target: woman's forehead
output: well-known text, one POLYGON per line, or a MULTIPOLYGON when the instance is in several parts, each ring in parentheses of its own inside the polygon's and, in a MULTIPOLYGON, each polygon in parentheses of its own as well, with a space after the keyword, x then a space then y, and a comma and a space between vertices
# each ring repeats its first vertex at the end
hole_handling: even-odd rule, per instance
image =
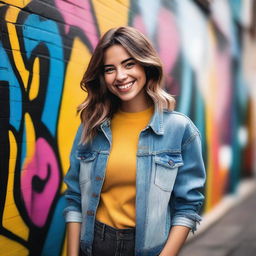
POLYGON ((107 65, 112 65, 119 64, 125 60, 130 58, 132 57, 122 45, 113 45, 106 49, 104 53, 104 64, 107 65))

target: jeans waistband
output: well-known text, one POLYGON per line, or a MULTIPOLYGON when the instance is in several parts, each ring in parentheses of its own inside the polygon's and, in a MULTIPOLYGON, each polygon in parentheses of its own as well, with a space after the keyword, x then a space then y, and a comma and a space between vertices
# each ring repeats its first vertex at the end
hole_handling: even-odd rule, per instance
POLYGON ((128 240, 136 238, 135 237, 135 228, 119 229, 115 228, 103 223, 96 220, 95 221, 95 232, 96 232, 100 233, 102 237, 104 237, 106 233, 114 239, 125 239, 123 240, 130 239, 128 240))

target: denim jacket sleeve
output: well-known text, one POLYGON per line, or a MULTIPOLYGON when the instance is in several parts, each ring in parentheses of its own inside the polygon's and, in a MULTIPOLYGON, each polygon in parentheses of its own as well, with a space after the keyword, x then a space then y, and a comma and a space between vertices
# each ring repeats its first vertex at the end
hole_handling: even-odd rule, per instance
POLYGON ((202 155, 200 135, 199 132, 191 121, 188 126, 184 136, 184 140, 182 144, 182 156, 184 165, 179 168, 177 176, 175 183, 172 197, 173 206, 172 221, 172 225, 178 225, 190 227, 193 233, 196 229, 196 224, 201 221, 201 217, 199 216, 199 212, 204 200, 203 189, 205 181, 205 169, 203 160, 202 155))
POLYGON ((67 185, 67 189, 65 193, 65 197, 67 204, 66 208, 64 210, 64 215, 67 223, 68 222, 82 222, 81 205, 81 195, 79 181, 80 163, 76 156, 76 153, 77 149, 80 139, 82 131, 82 126, 80 125, 74 140, 70 156, 70 166, 68 171, 64 179, 64 181, 67 185))

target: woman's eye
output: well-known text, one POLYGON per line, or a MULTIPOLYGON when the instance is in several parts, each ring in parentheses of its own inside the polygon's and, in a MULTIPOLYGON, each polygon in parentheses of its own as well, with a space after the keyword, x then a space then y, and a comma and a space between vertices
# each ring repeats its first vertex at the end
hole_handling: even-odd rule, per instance
POLYGON ((108 73, 108 74, 113 72, 114 70, 114 68, 105 68, 104 71, 104 73, 108 73))
POLYGON ((135 64, 134 62, 130 62, 126 64, 126 67, 129 68, 133 67, 135 64))

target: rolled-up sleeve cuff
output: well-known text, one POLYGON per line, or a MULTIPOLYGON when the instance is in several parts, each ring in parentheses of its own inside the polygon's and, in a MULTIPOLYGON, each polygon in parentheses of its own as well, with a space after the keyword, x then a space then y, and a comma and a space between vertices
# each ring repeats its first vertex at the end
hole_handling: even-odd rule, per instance
POLYGON ((199 216, 197 216, 197 219, 196 217, 194 221, 193 219, 183 216, 175 216, 172 221, 172 226, 185 226, 189 228, 190 228, 193 233, 195 232, 197 228, 197 224, 199 224, 201 220, 201 217, 199 216))
POLYGON ((65 221, 68 222, 82 222, 82 216, 81 212, 73 211, 69 211, 65 213, 65 221))

